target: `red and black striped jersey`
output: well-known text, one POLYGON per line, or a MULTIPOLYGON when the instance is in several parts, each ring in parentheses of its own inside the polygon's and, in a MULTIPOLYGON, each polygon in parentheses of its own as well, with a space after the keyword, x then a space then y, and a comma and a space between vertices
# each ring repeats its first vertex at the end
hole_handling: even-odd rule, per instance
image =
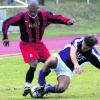
POLYGON ((18 13, 17 15, 9 18, 3 22, 2 30, 3 34, 3 39, 8 39, 8 34, 7 36, 8 29, 10 25, 15 26, 19 26, 20 31, 21 35, 21 37, 20 35, 22 41, 27 42, 36 42, 41 40, 44 33, 45 28, 49 25, 52 24, 63 24, 68 25, 68 23, 67 23, 70 19, 71 18, 67 18, 61 15, 57 15, 52 13, 53 12, 49 12, 44 10, 40 10, 39 12, 38 10, 37 16, 34 18, 33 19, 30 15, 29 17, 28 11, 18 13))

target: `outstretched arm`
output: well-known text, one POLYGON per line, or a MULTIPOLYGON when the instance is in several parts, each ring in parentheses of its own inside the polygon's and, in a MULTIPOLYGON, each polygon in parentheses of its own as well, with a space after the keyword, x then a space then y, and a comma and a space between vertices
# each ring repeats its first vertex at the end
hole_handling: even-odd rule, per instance
POLYGON ((89 56, 89 60, 93 66, 94 65, 96 68, 100 69, 100 55, 96 49, 95 48, 92 50, 92 54, 89 56))
POLYGON ((47 21, 51 23, 58 24, 72 25, 74 24, 74 21, 72 19, 65 17, 61 15, 57 15, 53 13, 49 12, 47 12, 47 21))
POLYGON ((8 34, 6 33, 8 33, 8 29, 10 25, 17 26, 19 23, 20 18, 21 20, 21 14, 19 14, 15 16, 9 18, 3 22, 2 30, 3 34, 3 45, 6 46, 4 47, 9 46, 8 34))
POLYGON ((82 72, 82 70, 79 64, 78 63, 77 59, 76 52, 77 49, 72 45, 70 51, 70 56, 72 61, 74 65, 75 72, 78 74, 81 74, 82 72))

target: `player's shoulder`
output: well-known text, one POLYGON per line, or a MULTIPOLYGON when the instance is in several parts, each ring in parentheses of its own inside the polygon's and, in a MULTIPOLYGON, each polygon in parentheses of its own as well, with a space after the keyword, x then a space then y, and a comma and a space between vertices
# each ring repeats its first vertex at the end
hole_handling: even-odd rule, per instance
POLYGON ((14 16, 24 16, 24 12, 20 11, 21 12, 19 12, 14 16))
POLYGON ((74 41, 76 41, 80 42, 84 40, 84 37, 78 37, 80 38, 75 38, 74 41))
POLYGON ((82 42, 84 39, 84 37, 79 37, 81 38, 76 38, 71 41, 71 45, 76 45, 76 46, 80 44, 82 44, 82 42))
POLYGON ((45 9, 41 9, 40 12, 44 12, 48 14, 52 14, 54 13, 50 11, 45 9))
POLYGON ((92 50, 92 54, 100 56, 100 54, 96 48, 97 47, 93 47, 92 50))

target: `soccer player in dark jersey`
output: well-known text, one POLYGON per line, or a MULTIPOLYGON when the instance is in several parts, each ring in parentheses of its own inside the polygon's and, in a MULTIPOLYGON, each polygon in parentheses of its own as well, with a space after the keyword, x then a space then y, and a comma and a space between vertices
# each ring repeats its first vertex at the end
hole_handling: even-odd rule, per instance
POLYGON ((5 47, 9 46, 9 43, 8 34, 7 34, 9 26, 19 26, 21 35, 20 38, 21 38, 20 45, 20 49, 25 62, 26 64, 27 62, 30 66, 30 67, 26 74, 26 81, 23 96, 26 96, 29 92, 30 94, 30 89, 31 83, 34 77, 34 73, 36 69, 37 64, 40 62, 45 62, 50 55, 50 53, 49 51, 43 42, 42 39, 44 32, 47 26, 51 24, 58 24, 73 25, 74 22, 69 18, 67 18, 61 15, 57 15, 51 12, 49 12, 45 10, 39 10, 39 6, 37 1, 35 0, 30 0, 29 4, 28 5, 27 10, 24 12, 20 12, 15 16, 9 18, 3 22, 3 28, 2 26, 3 36, 3 44, 5 47))
POLYGON ((92 35, 89 36, 86 36, 81 38, 77 38, 72 41, 71 44, 72 45, 66 45, 64 49, 55 54, 48 58, 48 59, 45 63, 43 69, 41 69, 39 74, 38 81, 38 82, 41 87, 40 89, 37 89, 38 92, 40 97, 44 97, 42 96, 46 93, 61 93, 65 91, 68 87, 70 83, 72 76, 74 73, 81 74, 83 70, 81 66, 87 62, 91 63, 93 65, 99 69, 100 69, 100 55, 94 46, 98 43, 98 41, 96 37, 92 35), (57 76, 57 78, 58 84, 54 86, 50 85, 49 85, 45 86, 45 79, 46 75, 49 71, 51 69, 53 69, 55 72, 57 76), (44 89, 44 85, 45 87, 44 89))

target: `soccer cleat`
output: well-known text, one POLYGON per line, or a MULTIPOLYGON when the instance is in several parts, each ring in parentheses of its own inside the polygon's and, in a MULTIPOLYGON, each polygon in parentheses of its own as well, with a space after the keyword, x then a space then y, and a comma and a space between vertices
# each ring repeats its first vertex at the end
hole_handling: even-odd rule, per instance
POLYGON ((24 89, 23 96, 26 96, 31 93, 31 88, 29 87, 25 87, 24 89))
POLYGON ((42 88, 38 90, 38 92, 41 96, 42 98, 45 94, 45 92, 44 87, 40 87, 42 88))
POLYGON ((44 94, 45 94, 44 87, 42 86, 38 87, 36 90, 37 94, 37 98, 43 98, 44 94))
POLYGON ((47 88, 52 86, 49 84, 44 85, 46 86, 41 86, 37 88, 37 92, 38 98, 43 98, 44 95, 49 93, 46 92, 46 90, 47 88))

